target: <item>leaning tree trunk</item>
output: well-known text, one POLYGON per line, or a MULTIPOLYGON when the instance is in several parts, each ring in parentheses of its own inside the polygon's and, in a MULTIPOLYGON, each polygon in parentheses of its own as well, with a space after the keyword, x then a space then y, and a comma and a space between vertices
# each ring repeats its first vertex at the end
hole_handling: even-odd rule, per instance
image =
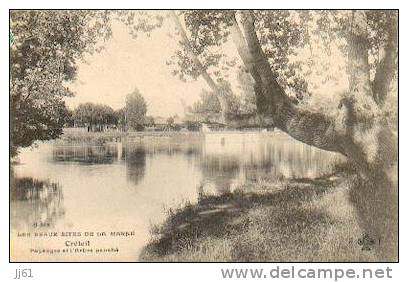
POLYGON ((350 199, 354 204, 360 216, 361 225, 369 236, 380 241, 380 245, 375 247, 379 260, 396 260, 397 254, 397 187, 396 182, 397 138, 387 125, 381 114, 381 106, 388 92, 392 78, 391 72, 395 69, 396 39, 396 20, 390 16, 388 25, 390 29, 384 57, 380 63, 373 84, 370 80, 368 59, 367 22, 365 11, 352 12, 350 19, 350 31, 348 39, 349 51, 349 90, 339 105, 339 113, 336 119, 302 109, 291 103, 283 89, 277 82, 277 77, 272 71, 258 39, 254 24, 254 17, 251 11, 242 11, 239 18, 240 24, 235 16, 232 17, 231 33, 239 55, 255 81, 254 87, 256 95, 258 111, 265 116, 273 119, 274 125, 294 138, 304 143, 326 150, 340 153, 344 155, 358 168, 360 175, 351 186, 350 199))
MULTIPOLYGON (((171 11, 169 14, 175 24, 176 28, 181 36, 181 43, 185 48, 193 65, 196 67, 200 75, 204 80, 210 88, 216 95, 221 107, 221 120, 218 121, 233 128, 239 128, 243 126, 256 126, 260 125, 268 127, 273 127, 274 123, 270 117, 264 115, 260 115, 247 117, 244 116, 239 119, 233 114, 232 117, 229 111, 229 104, 227 96, 233 94, 230 88, 215 82, 209 74, 204 66, 198 57, 195 53, 191 44, 187 36, 187 34, 177 15, 175 11, 171 11)), ((235 13, 227 12, 229 17, 235 13)))
POLYGON ((189 40, 188 39, 186 32, 179 19, 175 11, 170 11, 170 16, 173 20, 178 31, 181 37, 181 42, 184 46, 189 55, 190 59, 194 65, 198 70, 201 76, 206 82, 207 84, 216 95, 220 104, 221 108, 221 122, 225 123, 227 119, 226 115, 228 106, 228 102, 226 96, 226 89, 224 89, 218 84, 214 81, 208 73, 207 70, 194 52, 189 40))

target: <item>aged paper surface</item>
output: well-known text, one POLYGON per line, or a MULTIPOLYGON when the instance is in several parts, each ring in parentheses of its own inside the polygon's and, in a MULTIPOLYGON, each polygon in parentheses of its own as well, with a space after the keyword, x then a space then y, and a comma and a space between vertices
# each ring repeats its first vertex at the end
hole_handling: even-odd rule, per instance
POLYGON ((398 178, 397 174, 398 104, 398 12, 383 10, 369 11, 301 10, 215 10, 158 11, 118 10, 10 10, 10 257, 12 262, 35 262, 216 261, 335 262, 398 261, 398 178))

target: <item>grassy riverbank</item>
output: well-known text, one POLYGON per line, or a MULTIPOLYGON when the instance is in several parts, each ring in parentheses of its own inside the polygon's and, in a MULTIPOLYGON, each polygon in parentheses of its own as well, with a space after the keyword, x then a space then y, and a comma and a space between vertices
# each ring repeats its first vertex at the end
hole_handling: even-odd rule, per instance
POLYGON ((165 223, 152 229, 152 239, 139 256, 142 261, 372 261, 376 259, 373 251, 363 251, 358 242, 363 232, 359 227, 357 214, 347 197, 351 178, 343 174, 342 176, 328 177, 312 180, 307 179, 280 181, 282 182, 265 181, 249 183, 231 193, 220 196, 202 196, 196 205, 187 205, 179 210, 169 211, 169 217, 165 223))

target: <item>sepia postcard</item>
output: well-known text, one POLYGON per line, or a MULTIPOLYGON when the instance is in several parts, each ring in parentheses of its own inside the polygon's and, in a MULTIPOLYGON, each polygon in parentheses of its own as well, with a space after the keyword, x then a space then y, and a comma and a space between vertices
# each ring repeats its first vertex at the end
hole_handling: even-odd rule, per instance
POLYGON ((398 10, 13 10, 9 12, 9 45, 10 173, 9 202, 10 262, 398 262, 398 10))

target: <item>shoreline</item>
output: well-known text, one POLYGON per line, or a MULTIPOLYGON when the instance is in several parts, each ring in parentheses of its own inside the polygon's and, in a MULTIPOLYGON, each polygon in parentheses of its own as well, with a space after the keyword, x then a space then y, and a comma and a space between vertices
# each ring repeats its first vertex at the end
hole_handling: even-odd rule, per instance
POLYGON ((222 195, 202 195, 196 205, 187 204, 184 208, 168 211, 168 218, 164 223, 152 228, 150 241, 142 251, 139 260, 149 262, 179 262, 183 261, 208 262, 298 262, 379 261, 374 250, 364 252, 358 242, 364 233, 359 224, 358 215, 348 198, 350 175, 333 175, 315 179, 301 179, 278 182, 274 181, 249 182, 233 192, 222 195))

